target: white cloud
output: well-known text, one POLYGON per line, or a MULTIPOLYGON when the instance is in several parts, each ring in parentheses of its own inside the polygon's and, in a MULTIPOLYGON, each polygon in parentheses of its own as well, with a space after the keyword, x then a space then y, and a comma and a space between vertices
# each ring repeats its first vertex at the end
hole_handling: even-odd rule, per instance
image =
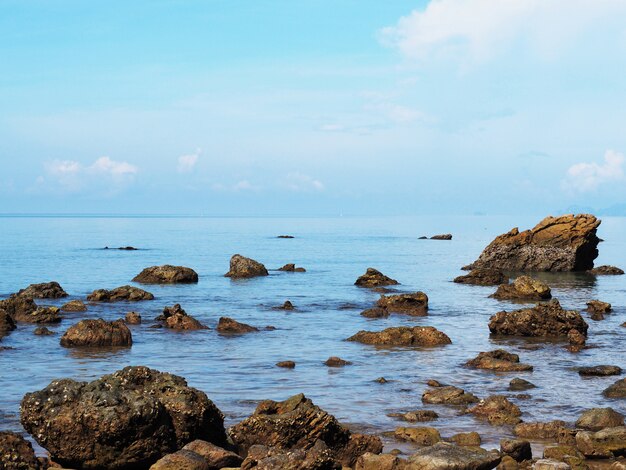
POLYGON ((284 187, 292 191, 323 191, 325 188, 324 184, 320 181, 302 173, 298 172, 294 172, 286 175, 284 183, 284 187))
POLYGON ((195 153, 178 157, 178 161, 177 170, 180 173, 189 173, 193 170, 197 163, 201 153, 201 149, 197 149, 195 153))
MULTIPOLYGON (((69 191, 78 191, 84 188, 95 188, 105 186, 107 192, 114 192, 124 185, 130 182, 138 172, 138 167, 127 162, 113 160, 109 157, 103 156, 94 161, 91 165, 86 166, 77 161, 71 160, 53 160, 45 163, 44 167, 48 175, 54 178, 57 184, 69 191)), ((42 176, 40 181, 44 181, 42 176)))
POLYGON ((578 163, 570 167, 567 171, 566 176, 561 185, 564 190, 574 193, 580 193, 592 191, 598 188, 602 184, 623 180, 624 178, 624 165, 625 159, 624 155, 613 150, 606 150, 604 157, 604 162, 600 164, 594 162, 590 163, 578 163))
POLYGON ((105 156, 99 158, 90 166, 85 169, 90 173, 98 175, 110 175, 114 177, 122 177, 128 175, 133 175, 137 173, 138 169, 137 167, 126 162, 119 162, 112 160, 109 157, 105 156))

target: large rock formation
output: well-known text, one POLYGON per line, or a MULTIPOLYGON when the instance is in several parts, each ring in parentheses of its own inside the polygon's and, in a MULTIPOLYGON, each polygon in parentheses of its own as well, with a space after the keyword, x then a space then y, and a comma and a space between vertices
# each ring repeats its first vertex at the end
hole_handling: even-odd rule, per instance
POLYGON ((237 278, 248 278, 260 276, 266 276, 269 274, 264 265, 250 258, 245 257, 238 254, 236 254, 231 257, 230 264, 230 270, 225 275, 226 277, 237 278))
POLYGON ((67 292, 65 292, 58 282, 53 281, 45 283, 32 284, 25 288, 18 291, 17 295, 33 298, 45 298, 56 299, 68 296, 67 292))
POLYGON ((220 446, 226 445, 226 438, 222 414, 204 393, 188 386, 184 378, 143 367, 129 367, 89 383, 68 379, 56 380, 41 391, 26 394, 21 403, 21 423, 40 445, 49 451, 54 461, 68 468, 146 468, 166 454, 174 452, 193 440, 202 439, 220 446))
POLYGON ((385 275, 381 272, 373 268, 367 268, 366 272, 362 275, 355 281, 355 285, 362 287, 378 287, 390 285, 395 285, 399 284, 399 282, 385 275))
POLYGON ((490 296, 500 300, 546 300, 552 298, 550 286, 541 281, 524 275, 517 278, 510 284, 503 284, 499 286, 495 293, 490 296))
POLYGON ((143 269, 140 273, 131 280, 134 282, 153 284, 189 283, 198 283, 198 274, 191 268, 180 266, 164 265, 162 266, 154 266, 143 269))
POLYGON ((597 246, 599 242, 596 231, 601 221, 592 215, 584 214, 580 215, 566 215, 558 217, 547 217, 532 229, 520 233, 517 227, 498 237, 488 245, 477 260, 466 268, 468 269, 483 268, 494 268, 509 271, 583 271, 592 269, 594 260, 598 255, 597 246))
POLYGON ((114 290, 100 289, 96 290, 87 296, 87 300, 97 302, 133 301, 154 300, 154 295, 142 289, 132 286, 126 285, 115 288, 114 290))
POLYGON ((399 313, 414 316, 423 316, 427 315, 428 305, 428 296, 422 292, 414 292, 416 293, 389 295, 390 296, 381 295, 375 306, 383 308, 392 313, 399 313))
POLYGON ((444 333, 433 327, 424 327, 416 326, 414 327, 391 327, 379 332, 360 331, 346 340, 350 341, 354 341, 372 345, 409 346, 434 346, 451 344, 450 338, 444 333))
POLYGON ((98 347, 109 346, 128 347, 132 345, 132 336, 130 331, 123 320, 108 322, 102 319, 88 319, 81 321, 69 328, 62 337, 60 341, 61 346, 68 347, 98 347))

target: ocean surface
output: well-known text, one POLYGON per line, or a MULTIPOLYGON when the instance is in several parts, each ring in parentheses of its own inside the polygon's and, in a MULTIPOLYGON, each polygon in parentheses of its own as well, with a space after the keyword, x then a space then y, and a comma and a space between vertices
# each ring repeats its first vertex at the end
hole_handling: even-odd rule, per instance
MULTIPOLYGON (((33 336, 34 325, 21 324, 0 343, 13 349, 0 351, 0 430, 23 431, 19 422, 19 402, 26 392, 41 389, 58 377, 91 380, 129 365, 144 365, 183 376, 189 384, 205 392, 224 413, 229 426, 250 415, 260 399, 280 400, 301 392, 356 431, 383 433, 405 424, 386 414, 417 409, 434 409, 441 417, 432 423, 446 437, 458 432, 479 431, 485 448, 498 447, 499 438, 511 435, 511 427, 494 427, 454 407, 423 405, 420 398, 429 378, 464 388, 482 398, 495 393, 507 395, 522 409, 524 422, 560 419, 573 423, 585 408, 610 406, 625 414, 626 402, 605 400, 600 392, 620 377, 581 378, 575 368, 609 363, 626 369, 626 328, 620 326, 626 319, 626 276, 595 277, 582 274, 542 274, 564 307, 582 310, 592 298, 610 302, 615 310, 602 321, 593 321, 583 313, 590 326, 588 348, 577 354, 566 351, 563 344, 519 339, 491 339, 487 325, 492 314, 522 306, 487 298, 496 288, 460 285, 452 282, 494 237, 516 226, 526 230, 540 221, 533 217, 468 217, 354 218, 120 218, 0 217, 0 299, 32 283, 57 280, 70 295, 67 299, 37 301, 42 305, 60 305, 72 299, 83 299, 94 289, 125 285, 146 266, 169 264, 188 266, 199 272, 198 285, 141 286, 155 295, 153 302, 88 304, 88 312, 65 314, 61 324, 49 326, 55 336, 33 336), (120 319, 130 310, 140 312, 144 324, 132 327, 133 348, 112 350, 64 349, 58 339, 69 326, 84 318, 120 319), (386 319, 365 319, 358 314, 375 303, 380 294, 352 285, 370 266, 399 281, 399 292, 423 291, 429 295, 429 315, 417 318, 394 314, 386 319), (447 333, 453 344, 435 348, 378 348, 344 340, 360 330, 377 330, 400 325, 431 325, 447 333), (462 364, 481 352, 503 347, 520 355, 521 362, 535 365, 531 373, 498 373, 464 368, 462 364), (306 268, 306 273, 271 272, 267 277, 235 281, 223 276, 228 270, 230 257, 236 253, 256 259, 272 270, 290 262, 306 268), (187 332, 149 328, 164 307, 177 303, 212 330, 187 332), (273 325, 277 329, 231 337, 219 336, 214 329, 221 315, 257 326, 273 325), (525 400, 506 390, 512 377, 522 377, 537 385, 525 400), (339 356, 354 363, 342 368, 328 368, 322 363, 330 356, 339 356), (418 240, 420 236, 452 232, 453 241, 418 240), (275 367, 276 361, 293 360, 298 364, 292 371, 275 367), (297 308, 290 312, 273 309, 289 298, 297 308), (102 250, 103 248, 134 245, 139 251, 102 250), (284 234, 294 235, 293 239, 275 238, 284 234), (389 383, 374 382, 382 375, 389 383)), ((596 265, 610 264, 626 268, 626 218, 605 218, 597 234, 603 239, 596 265)), ((409 446, 384 437, 387 450, 409 446)))

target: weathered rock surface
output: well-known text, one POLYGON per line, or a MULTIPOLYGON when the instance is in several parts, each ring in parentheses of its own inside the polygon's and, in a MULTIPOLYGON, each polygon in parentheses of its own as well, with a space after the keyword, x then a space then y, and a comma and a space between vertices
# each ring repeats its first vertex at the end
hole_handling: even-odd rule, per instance
POLYGON ((217 330, 219 333, 234 334, 239 334, 259 331, 259 329, 253 326, 243 323, 241 323, 231 318, 227 317, 221 317, 218 322, 217 330))
POLYGON ((612 307, 610 303, 605 302, 598 300, 593 300, 587 303, 587 310, 591 315, 592 320, 604 320, 604 314, 608 314, 612 311, 612 307))
POLYGON ((241 463, 241 470, 339 470, 342 468, 341 464, 334 459, 333 453, 327 446, 324 441, 318 440, 313 447, 306 449, 283 450, 261 445, 253 445, 249 450, 245 460, 241 463))
POLYGON ((59 283, 54 281, 44 283, 32 284, 25 288, 18 291, 17 295, 33 298, 39 298, 56 299, 66 297, 69 295, 65 292, 59 283))
POLYGON ((97 347, 109 346, 128 347, 132 345, 132 335, 125 323, 121 320, 110 322, 100 319, 87 319, 79 322, 68 329, 62 337, 60 341, 61 346, 68 347, 97 347))
POLYGON ((430 404, 440 404, 461 405, 465 405, 479 402, 479 399, 474 395, 465 391, 460 388, 452 386, 442 386, 440 387, 435 387, 425 390, 422 396, 422 402, 430 404))
POLYGON ((362 287, 377 287, 391 285, 399 285, 398 281, 395 280, 385 275, 379 271, 373 268, 367 268, 366 272, 362 275, 355 281, 355 285, 362 287))
POLYGON ((583 271, 592 269, 594 260, 598 255, 597 247, 599 240, 596 234, 597 229, 601 222, 592 215, 583 214, 578 216, 568 215, 556 217, 547 217, 532 229, 521 232, 516 228, 495 238, 485 249, 477 260, 467 268, 471 269, 487 267, 509 271, 583 271))
POLYGON ((406 461, 392 454, 379 454, 365 453, 357 459, 354 470, 404 470, 406 467, 406 461))
POLYGON ((59 313, 59 309, 55 307, 38 307, 32 298, 27 296, 13 294, 7 299, 0 301, 0 310, 4 310, 11 318, 16 323, 20 322, 27 323, 41 324, 52 323, 57 323, 61 321, 61 317, 59 313))
POLYGON ((352 362, 348 361, 336 356, 330 356, 324 363, 326 366, 331 367, 341 367, 352 364, 352 362))
POLYGON ((492 425, 515 424, 520 422, 521 411, 517 406, 512 403, 504 396, 492 395, 487 398, 482 400, 475 406, 467 410, 470 413, 480 418, 485 419, 492 425))
POLYGON ((519 357, 517 354, 513 354, 501 349, 500 349, 488 352, 482 352, 475 358, 465 363, 465 366, 473 368, 507 372, 512 371, 533 371, 533 365, 524 364, 519 362, 519 357))
POLYGON ((23 437, 16 433, 5 431, 0 431, 0 469, 7 470, 37 470, 43 467, 37 458, 30 442, 26 441, 23 437))
POLYGON ((49 328, 43 327, 39 327, 34 330, 33 334, 39 336, 48 336, 56 334, 48 329, 49 328))
POLYGON ((498 285, 507 283, 510 279, 501 270, 489 268, 478 268, 471 270, 468 274, 456 277, 453 282, 457 283, 486 286, 498 285))
POLYGON ((135 301, 154 300, 154 295, 142 289, 133 286, 125 285, 126 286, 121 286, 111 290, 101 289, 96 290, 87 296, 87 300, 97 302, 135 301))
POLYGON ((435 346, 451 344, 450 338, 444 333, 433 327, 424 327, 416 326, 414 327, 391 327, 379 332, 360 331, 346 340, 350 341, 354 341, 372 345, 405 346, 435 346))
POLYGON ((518 462, 521 462, 525 460, 532 460, 532 452, 530 442, 526 440, 518 439, 501 439, 500 442, 500 449, 502 454, 508 455, 518 462))
POLYGON ((584 376, 606 376, 619 375, 622 373, 622 369, 620 367, 611 365, 597 365, 599 366, 581 367, 578 370, 579 375, 584 376))
POLYGON ((298 267, 293 263, 288 263, 278 269, 278 271, 289 272, 306 272, 306 269, 302 267, 298 267))
POLYGON ((238 455, 232 451, 226 450, 209 442, 197 439, 191 442, 183 447, 183 450, 191 451, 203 457, 208 464, 209 470, 218 470, 227 467, 239 467, 243 459, 238 455))
POLYGON ((626 379, 622 379, 615 382, 615 383, 608 387, 603 391, 603 395, 608 398, 626 398, 626 379))
POLYGON ((16 329, 16 325, 11 316, 4 309, 0 309, 0 338, 3 336, 16 329))
POLYGON ((295 368, 296 364, 294 361, 288 361, 281 361, 277 363, 276 364, 277 367, 292 369, 295 368))
POLYGON ((403 413, 394 413, 388 414, 388 416, 398 418, 410 422, 427 422, 435 420, 439 417, 437 413, 431 410, 416 410, 403 413))
POLYGON ((204 325, 194 318, 186 313, 178 303, 171 307, 165 307, 162 314, 155 320, 163 322, 164 326, 171 329, 180 330, 195 330, 208 329, 208 327, 204 325))
POLYGON ((568 464, 572 468, 576 470, 588 470, 589 467, 586 465, 584 456, 574 445, 560 445, 556 446, 549 446, 544 448, 543 455, 544 459, 551 459, 568 464))
POLYGON ((198 283, 198 274, 191 268, 180 266, 164 265, 162 266, 154 266, 143 269, 139 274, 132 279, 133 282, 152 284, 192 283, 198 283))
POLYGON ((388 296, 382 295, 377 302, 376 306, 387 309, 389 312, 405 314, 413 316, 423 316, 427 315, 428 305, 428 298, 426 294, 422 292, 416 292, 409 294, 404 294, 390 295, 388 296))
POLYGON ((536 387, 534 384, 526 380, 519 378, 513 378, 509 383, 509 390, 514 391, 523 391, 531 389, 536 387))
POLYGON ((202 439, 217 445, 225 445, 226 439, 222 414, 204 393, 188 386, 184 378, 143 367, 129 367, 89 383, 66 379, 53 381, 43 390, 26 394, 21 403, 21 422, 24 427, 51 455, 53 460, 68 468, 146 468, 163 456, 176 451, 193 440, 202 439))
POLYGON ((590 270, 589 272, 592 274, 597 275, 623 275, 624 271, 621 269, 614 266, 603 265, 590 270))
POLYGON ((441 441, 441 437, 439 431, 432 427, 421 426, 423 427, 397 427, 394 433, 395 438, 400 440, 409 441, 422 446, 430 446, 441 441))
POLYGON ((550 287, 541 281, 527 276, 520 276, 512 282, 513 283, 500 285, 495 293, 490 296, 500 300, 546 300, 552 297, 550 287))
POLYGON ((244 257, 238 254, 236 254, 231 257, 230 264, 230 271, 224 275, 227 277, 236 278, 248 278, 260 276, 266 276, 269 274, 264 265, 252 259, 244 257))
POLYGON ((473 431, 474 432, 462 433, 457 433, 450 437, 449 441, 454 443, 460 446, 469 446, 476 447, 480 446, 482 441, 480 436, 477 432, 473 431))
POLYGON ((556 420, 548 422, 524 422, 516 425, 513 429, 514 434, 519 437, 535 439, 556 439, 560 431, 566 427, 566 422, 559 420, 556 420))
POLYGON ((198 454, 188 450, 182 449, 174 453, 166 455, 160 459, 150 467, 150 470, 209 470, 209 466, 206 460, 198 454))
POLYGON ((438 234, 430 237, 431 240, 452 240, 453 237, 452 234, 438 234))
POLYGON ((363 311, 362 311, 360 315, 367 318, 385 318, 389 317, 390 313, 389 312, 386 308, 376 307, 372 307, 374 308, 367 309, 363 311))
POLYGON ((582 414, 576 422, 576 427, 582 429, 590 431, 598 431, 607 428, 624 426, 624 417, 625 416, 609 407, 607 408, 592 408, 582 413, 582 414))
POLYGON ((497 452, 489 452, 481 448, 460 447, 449 443, 440 442, 432 446, 425 447, 419 450, 408 459, 406 470, 487 470, 494 469, 500 462, 501 458, 497 452))
POLYGON ((141 324, 142 319, 140 314, 136 312, 128 312, 125 316, 125 323, 133 325, 137 325, 141 324))
POLYGON ((85 304, 80 300, 71 300, 63 305, 60 309, 64 312, 83 312, 87 310, 87 308, 85 304))
POLYGON ((622 426, 618 427, 606 428, 600 431, 595 432, 587 431, 581 431, 576 434, 576 446, 586 457, 601 458, 612 458, 612 457, 626 454, 626 427, 622 426))

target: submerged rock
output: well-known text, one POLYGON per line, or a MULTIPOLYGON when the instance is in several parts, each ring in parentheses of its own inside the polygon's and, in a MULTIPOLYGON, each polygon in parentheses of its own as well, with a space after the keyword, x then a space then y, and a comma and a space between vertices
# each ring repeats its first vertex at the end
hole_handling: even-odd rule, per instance
POLYGON ((431 240, 452 240, 453 237, 452 234, 438 234, 430 237, 431 240))
POLYGON ((278 269, 278 271, 289 272, 306 272, 306 269, 302 267, 296 267, 296 265, 292 263, 288 263, 290 264, 285 264, 285 265, 278 269))
POLYGON ((488 352, 482 352, 475 358, 465 363, 465 366, 473 368, 507 372, 512 371, 533 371, 533 365, 524 364, 519 362, 519 357, 517 354, 513 354, 501 349, 500 349, 488 352))
POLYGON ((408 422, 427 422, 432 421, 438 419, 439 415, 435 412, 431 410, 417 410, 404 413, 392 413, 387 416, 398 418, 408 422))
POLYGON ((509 390, 514 391, 523 391, 531 389, 537 387, 532 383, 530 382, 520 378, 515 378, 510 381, 509 386, 509 390))
POLYGON ((264 265, 250 258, 244 257, 238 254, 236 254, 231 257, 230 264, 230 271, 224 275, 227 277, 236 278, 248 278, 260 276, 265 276, 270 275, 264 265))
POLYGON ((227 442, 223 423, 223 415, 204 393, 188 386, 184 378, 143 367, 129 367, 89 383, 68 379, 56 380, 41 391, 26 394, 21 403, 21 423, 40 445, 49 451, 54 461, 70 468, 146 468, 163 456, 176 451, 191 441, 202 439, 220 446, 227 442))
POLYGON ((406 470, 488 470, 493 469, 500 463, 501 457, 497 452, 489 452, 481 448, 460 447, 449 443, 441 442, 418 450, 408 459, 406 470))
POLYGON ((367 309, 361 312, 360 315, 367 318, 386 318, 390 315, 389 311, 385 308, 378 307, 374 307, 374 308, 367 309))
POLYGON ((500 269, 507 271, 583 271, 592 269, 594 260, 598 255, 597 246, 599 242, 596 232, 601 221, 592 215, 582 214, 577 216, 571 215, 565 215, 557 217, 547 217, 532 229, 521 232, 516 228, 505 234, 499 236, 487 246, 478 259, 467 268, 471 269, 486 267, 500 269))
POLYGON ((58 308, 54 307, 38 307, 35 303, 32 297, 13 294, 7 299, 0 301, 0 310, 5 311, 10 317, 13 322, 18 323, 18 322, 40 324, 53 323, 57 323, 61 321, 61 317, 58 308))
POLYGON ((504 396, 492 395, 487 398, 482 400, 475 406, 466 411, 480 418, 486 419, 491 425, 516 424, 520 422, 521 411, 517 406, 512 403, 504 396))
POLYGON ((495 293, 490 296, 500 300, 546 300, 552 297, 550 287, 541 281, 532 278, 528 276, 520 276, 514 280, 513 283, 500 285, 495 293))
POLYGON ((26 288, 18 291, 17 295, 26 297, 44 299, 42 298, 53 299, 67 297, 68 295, 58 282, 52 281, 47 283, 31 284, 26 288))
POLYGON ((427 315, 428 305, 428 296, 422 292, 417 292, 409 294, 401 294, 385 296, 386 295, 381 295, 376 305, 378 307, 387 309, 389 312, 405 314, 413 316, 423 316, 427 315))
POLYGON ((618 366, 606 365, 597 365, 599 366, 584 367, 580 367, 578 370, 579 375, 584 376, 606 376, 619 375, 622 373, 622 369, 618 366))
POLYGON ((422 327, 416 326, 414 327, 391 327, 379 332, 360 331, 346 340, 350 341, 354 341, 372 345, 407 346, 435 346, 451 344, 450 338, 444 333, 433 327, 422 327))
POLYGON ((295 238, 294 236, 290 235, 280 235, 275 238, 284 239, 291 239, 295 238))
POLYGON ((576 427, 582 429, 590 431, 597 431, 608 428, 624 426, 624 417, 625 416, 608 407, 606 408, 592 408, 582 413, 582 414, 576 422, 576 427))
POLYGON ((16 433, 7 431, 0 431, 0 468, 4 470, 36 470, 46 468, 37 458, 31 444, 20 435, 16 433))
POLYGON ((217 331, 220 333, 235 334, 239 334, 251 332, 256 332, 260 330, 253 326, 243 323, 238 322, 232 318, 226 317, 221 317, 218 322, 217 331))
POLYGON ((465 405, 479 402, 479 399, 473 394, 466 392, 462 389, 454 386, 439 386, 441 387, 436 387, 425 390, 422 396, 422 402, 429 404, 465 405))
POLYGON ((62 337, 60 341, 61 346, 70 347, 121 346, 128 347, 132 345, 132 336, 130 331, 123 320, 119 320, 111 322, 107 322, 101 319, 89 319, 81 321, 69 328, 62 337))
POLYGON ((274 309, 279 310, 286 310, 290 311, 295 309, 295 307, 291 301, 290 300, 286 300, 281 306, 273 307, 274 309))
POLYGON ((606 398, 626 398, 626 379, 622 379, 617 381, 602 392, 606 398))
POLYGON ((87 310, 87 308, 84 303, 80 300, 71 300, 63 305, 60 309, 64 312, 83 312, 87 310))
POLYGON ((352 362, 339 358, 341 357, 334 356, 330 356, 324 363, 326 366, 331 367, 341 367, 352 364, 352 362))
POLYGON ((608 314, 612 311, 612 307, 610 303, 605 302, 598 300, 594 300, 587 302, 587 310, 591 315, 592 320, 604 320, 604 314, 608 314))
POLYGON ((292 369, 295 368, 296 364, 294 361, 286 360, 288 361, 281 361, 277 363, 276 364, 277 367, 292 369))
POLYGON ((125 323, 133 325, 137 325, 141 324, 142 319, 140 314, 136 312, 128 312, 125 316, 125 323))
POLYGON ((603 265, 590 270, 589 272, 592 274, 597 275, 623 275, 624 271, 621 269, 614 266, 603 265))
POLYGON ((198 274, 191 268, 180 266, 164 265, 162 266, 154 266, 143 269, 139 274, 132 279, 133 282, 152 284, 190 283, 198 283, 198 274))
POLYGON ((49 328, 43 327, 39 327, 34 330, 33 334, 39 336, 50 336, 56 334, 48 329, 49 328))
POLYGON ((162 321, 166 328, 178 330, 195 330, 208 329, 208 327, 204 325, 194 318, 186 313, 178 303, 171 307, 165 307, 162 314, 157 319, 157 321, 162 321))
POLYGON ((103 289, 94 290, 92 293, 87 296, 87 300, 97 302, 135 301, 152 300, 154 299, 153 294, 142 289, 133 286, 125 285, 126 286, 121 286, 111 290, 103 289))
POLYGON ((453 282, 457 283, 486 286, 498 285, 507 283, 510 279, 501 270, 489 268, 478 268, 472 270, 468 274, 456 277, 453 282))
POLYGON ((355 285, 362 287, 377 287, 391 285, 398 285, 399 282, 385 275, 379 271, 373 268, 367 268, 366 272, 362 275, 355 281, 355 285))

